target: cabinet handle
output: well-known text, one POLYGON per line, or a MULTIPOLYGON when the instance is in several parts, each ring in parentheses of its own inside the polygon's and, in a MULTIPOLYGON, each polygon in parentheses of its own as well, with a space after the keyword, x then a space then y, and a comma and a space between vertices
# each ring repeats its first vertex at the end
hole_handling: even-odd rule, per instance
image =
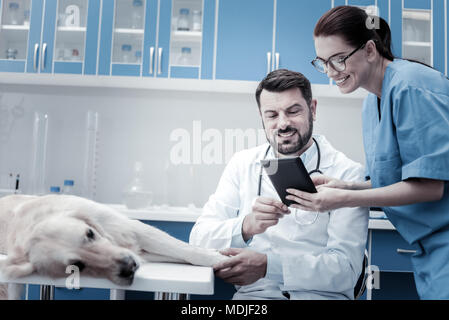
POLYGON ((153 74, 153 70, 154 58, 154 49, 155 49, 154 47, 150 47, 150 63, 149 61, 150 66, 149 70, 149 74, 153 74))
POLYGON ((162 55, 163 48, 159 48, 158 51, 158 69, 157 73, 160 74, 162 73, 161 69, 161 65, 162 55))
POLYGON ((408 254, 413 254, 417 252, 417 250, 412 250, 402 249, 398 248, 397 251, 397 253, 408 254))
POLYGON ((42 55, 41 60, 42 69, 43 71, 46 67, 46 63, 47 49, 47 43, 43 43, 42 51, 42 55))
POLYGON ((279 69, 280 55, 279 53, 275 53, 275 70, 279 69))
POLYGON ((267 52, 267 74, 270 73, 271 69, 271 52, 267 52))
POLYGON ((38 64, 37 57, 39 48, 39 44, 36 43, 34 47, 33 64, 34 71, 37 71, 37 62, 38 64))

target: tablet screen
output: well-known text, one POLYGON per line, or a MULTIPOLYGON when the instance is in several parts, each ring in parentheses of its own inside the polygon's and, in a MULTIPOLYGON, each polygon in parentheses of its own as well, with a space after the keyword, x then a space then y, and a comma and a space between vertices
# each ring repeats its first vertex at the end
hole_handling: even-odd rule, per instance
POLYGON ((267 160, 261 160, 262 164, 273 185, 275 188, 282 202, 288 206, 296 203, 294 201, 286 199, 287 193, 287 189, 291 188, 311 193, 316 193, 317 191, 300 157, 295 157, 293 158, 286 158, 267 160))

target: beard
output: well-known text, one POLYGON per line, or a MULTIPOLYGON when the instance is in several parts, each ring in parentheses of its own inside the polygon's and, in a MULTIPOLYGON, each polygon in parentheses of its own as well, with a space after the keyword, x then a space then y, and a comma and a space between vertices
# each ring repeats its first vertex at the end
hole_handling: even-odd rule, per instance
POLYGON ((298 153, 301 150, 308 144, 312 136, 313 130, 313 118, 310 112, 309 121, 309 127, 307 132, 302 135, 297 129, 289 126, 283 130, 280 129, 273 132, 272 139, 267 138, 271 145, 278 153, 286 156, 298 153), (278 142, 278 133, 285 134, 292 133, 293 135, 290 139, 285 139, 281 142, 278 142))

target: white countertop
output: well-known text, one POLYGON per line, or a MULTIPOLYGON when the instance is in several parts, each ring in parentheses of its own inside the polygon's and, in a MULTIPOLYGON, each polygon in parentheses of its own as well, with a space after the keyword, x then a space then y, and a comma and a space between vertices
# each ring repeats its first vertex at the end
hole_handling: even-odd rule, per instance
MULTIPOLYGON (((109 206, 124 214, 128 217, 132 219, 155 221, 189 222, 195 222, 201 214, 203 208, 176 207, 162 206, 154 206, 147 209, 132 210, 126 208, 126 206, 118 204, 109 204, 109 206)), ((370 218, 369 223, 369 229, 386 230, 396 230, 388 219, 384 219, 370 218)), ((370 216, 376 217, 381 215, 384 213, 377 211, 371 211, 370 216)))
MULTIPOLYGON (((165 263, 147 263, 141 265, 135 274, 132 286, 119 286, 106 279, 83 276, 80 277, 80 288, 87 288, 118 289, 127 290, 155 292, 162 292, 209 295, 214 294, 214 276, 213 269, 209 267, 202 267, 185 264, 165 263)), ((66 287, 66 278, 53 279, 45 276, 33 275, 12 280, 5 277, 0 270, 0 283, 15 283, 45 285, 53 285, 59 287, 66 287)), ((0 262, 6 259, 5 255, 0 254, 0 262)))

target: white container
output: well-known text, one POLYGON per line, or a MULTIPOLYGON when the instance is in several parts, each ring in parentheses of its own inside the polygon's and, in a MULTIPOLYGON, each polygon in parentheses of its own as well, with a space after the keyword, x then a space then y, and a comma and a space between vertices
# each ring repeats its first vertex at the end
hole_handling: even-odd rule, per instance
POLYGON ((191 48, 189 47, 183 47, 181 50, 181 54, 177 62, 178 62, 178 65, 186 66, 191 65, 191 48))
POLYGON ((177 30, 180 31, 190 31, 189 14, 189 9, 185 8, 183 8, 181 9, 180 10, 177 25, 177 30))
POLYGON ((202 22, 201 11, 199 10, 193 10, 192 13, 192 30, 195 31, 201 31, 202 27, 202 22))
POLYGON ((134 177, 132 181, 125 189, 123 193, 123 201, 128 209, 143 209, 149 207, 152 202, 153 194, 150 190, 145 190, 143 182, 143 167, 141 162, 136 162, 134 165, 134 177))
POLYGON ((11 25, 20 25, 22 22, 20 18, 19 11, 19 4, 16 2, 10 2, 9 5, 9 21, 11 25))
POLYGON ((62 194, 71 195, 75 194, 74 193, 74 189, 73 191, 74 185, 74 181, 72 180, 64 180, 64 185, 62 190, 62 194))
POLYGON ((143 5, 142 0, 133 0, 133 5, 131 17, 131 28, 136 29, 141 29, 143 25, 143 5))
POLYGON ((128 44, 123 44, 121 48, 122 59, 121 59, 123 63, 131 63, 132 61, 132 54, 131 49, 132 51, 132 46, 128 44))

